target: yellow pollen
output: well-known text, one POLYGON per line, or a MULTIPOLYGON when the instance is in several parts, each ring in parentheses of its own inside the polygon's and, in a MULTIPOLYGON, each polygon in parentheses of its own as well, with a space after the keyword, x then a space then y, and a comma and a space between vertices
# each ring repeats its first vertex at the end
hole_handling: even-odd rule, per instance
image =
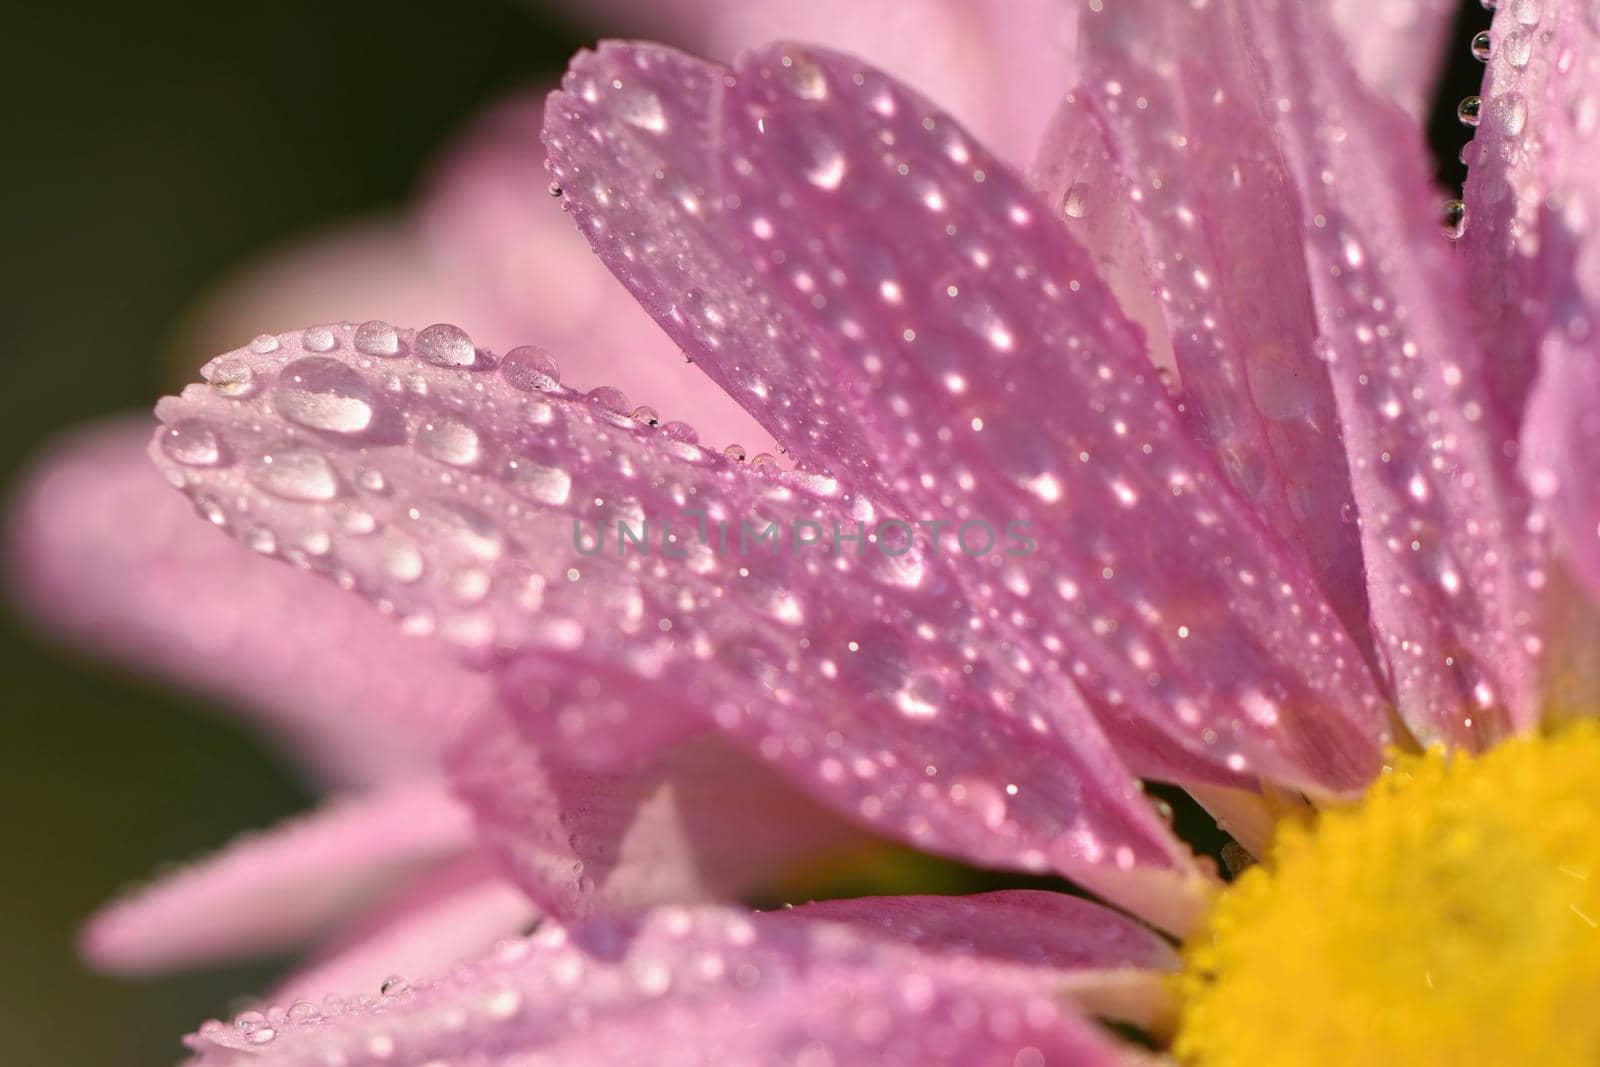
POLYGON ((1600 1063, 1600 725, 1587 719, 1553 736, 1511 739, 1479 758, 1439 753, 1401 757, 1355 806, 1280 828, 1267 861, 1245 872, 1220 898, 1202 931, 1189 944, 1179 985, 1184 1007, 1174 1050, 1182 1062, 1211 1067, 1334 1067, 1338 1065, 1440 1067, 1594 1067, 1600 1063))

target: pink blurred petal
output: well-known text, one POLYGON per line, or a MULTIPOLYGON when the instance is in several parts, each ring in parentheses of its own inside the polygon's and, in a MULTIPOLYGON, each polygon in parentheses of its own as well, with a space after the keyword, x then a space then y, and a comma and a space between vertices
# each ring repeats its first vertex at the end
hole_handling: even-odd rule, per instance
POLYGON ((413 785, 395 786, 358 797, 330 800, 313 813, 237 841, 214 854, 112 903, 93 918, 81 936, 84 955, 97 967, 127 974, 209 963, 234 956, 280 949, 321 933, 394 882, 467 846, 472 834, 468 813, 435 781, 413 785))
MULTIPOLYGON (((603 385, 621 388, 638 403, 653 406, 664 420, 691 420, 708 444, 742 443, 753 452, 771 450, 768 436, 699 369, 687 363, 676 346, 594 256, 546 189, 549 182, 540 136, 544 95, 531 93, 509 99, 476 120, 432 176, 418 209, 417 222, 428 257, 454 293, 452 320, 461 322, 480 343, 502 352, 535 339, 555 354, 563 383, 583 390, 603 385)), ((440 314, 420 316, 389 317, 391 321, 435 321, 440 314)), ((297 321, 324 321, 337 316, 323 315, 297 321)))
POLYGON ((319 1005, 326 995, 357 991, 378 992, 384 983, 442 975, 457 963, 480 958, 501 940, 525 932, 539 915, 524 893, 501 876, 483 856, 474 854, 457 859, 394 895, 318 951, 317 958, 291 975, 274 993, 274 1001, 289 1003, 302 999, 319 1005))
POLYGON ((859 849, 871 839, 834 817, 761 764, 713 733, 675 744, 642 767, 617 774, 586 770, 527 742, 498 710, 491 709, 451 761, 457 791, 475 812, 479 834, 515 879, 548 913, 562 920, 606 912, 635 911, 653 905, 735 898, 815 863, 859 849))
POLYGON ((1328 6, 1335 28, 1346 44, 1352 65, 1372 89, 1403 107, 1413 120, 1426 121, 1445 59, 1444 51, 1462 0, 1330 0, 1328 6))
POLYGON ((1375 772, 1385 727, 1379 697, 1357 651, 1308 577, 1280 549, 1182 430, 1132 331, 1083 252, 1019 182, 933 107, 881 74, 834 54, 782 47, 748 55, 735 73, 656 47, 611 45, 578 58, 548 112, 546 139, 567 204, 602 257, 687 350, 796 455, 914 517, 1000 517, 1030 523, 1039 549, 993 570, 959 567, 953 575, 1035 672, 1078 683, 1115 730, 1208 762, 1218 780, 1254 772, 1321 793, 1354 792, 1375 772))
POLYGON ((488 696, 485 681, 458 667, 448 653, 431 641, 407 637, 325 582, 257 557, 200 523, 148 462, 148 419, 109 422, 72 436, 41 458, 36 475, 24 487, 10 516, 10 580, 33 613, 66 637, 131 668, 184 684, 248 708, 329 780, 371 782, 431 767, 458 723, 488 696))
POLYGON ((1206 893, 1204 879, 1130 779, 1063 678, 1011 657, 979 655, 989 624, 957 591, 956 572, 978 565, 965 556, 721 549, 716 534, 698 542, 690 509, 735 522, 853 526, 860 503, 828 479, 743 466, 626 416, 626 401, 603 392, 587 399, 531 377, 518 352, 502 361, 447 326, 416 333, 338 326, 279 336, 213 360, 207 379, 157 407, 165 426, 151 451, 204 517, 247 543, 358 590, 412 630, 439 633, 475 661, 506 672, 543 664, 543 684, 513 686, 528 713, 554 717, 542 739, 572 739, 590 767, 631 761, 667 740, 715 723, 831 806, 919 846, 997 865, 1058 870, 1159 921, 1183 929, 1206 893), (584 553, 573 539, 615 521, 654 523, 655 556, 584 553), (663 522, 677 530, 668 555, 659 554, 663 522))
POLYGON ((1477 747, 1535 721, 1538 687, 1533 586, 1539 579, 1538 560, 1526 534, 1527 501, 1510 468, 1512 443, 1491 399, 1484 353, 1474 335, 1461 271, 1427 206, 1438 203, 1424 147, 1411 120, 1362 87, 1342 57, 1324 46, 1329 28, 1314 7, 1294 0, 1254 0, 1244 6, 1251 37, 1218 5, 1205 15, 1207 34, 1255 56, 1269 98, 1282 102, 1271 111, 1286 162, 1300 193, 1300 212, 1322 347, 1338 401, 1359 513, 1373 623, 1403 718, 1422 740, 1477 747))
POLYGON ((1600 301, 1600 244, 1592 236, 1600 201, 1595 190, 1595 70, 1600 61, 1600 18, 1582 6, 1531 2, 1508 6, 1497 14, 1492 31, 1492 54, 1483 89, 1483 121, 1477 131, 1466 190, 1469 218, 1465 242, 1477 309, 1502 376, 1500 399, 1513 416, 1522 417, 1522 472, 1554 527, 1562 550, 1591 593, 1600 593, 1600 376, 1593 335, 1600 301))
MULTIPOLYGON (((1126 1063, 1116 1046, 1060 995, 1069 987, 1073 965, 1057 966, 1050 950, 1019 962, 980 944, 974 953, 926 952, 890 937, 811 916, 809 909, 750 916, 724 910, 682 911, 660 910, 638 923, 596 922, 567 928, 550 923, 538 933, 438 982, 414 985, 398 996, 353 1003, 339 1015, 314 1020, 278 1014, 245 1018, 243 1027, 210 1022, 189 1040, 204 1065, 391 1064, 406 1067, 461 1060, 481 1065, 606 1064, 646 1062, 674 1067, 802 1063, 918 1067, 931 1063, 994 1065, 1057 1063, 1086 1067, 1126 1063)), ((1008 911, 1006 903, 975 897, 969 904, 981 929, 991 908, 1008 911)), ((889 912, 900 904, 888 899, 874 906, 889 912)))
POLYGON ((1233 486, 1284 540, 1297 547, 1346 628, 1371 655, 1359 536, 1332 388, 1315 348, 1316 330, 1293 190, 1246 56, 1227 38, 1210 31, 1211 15, 1184 5, 1126 3, 1084 17, 1084 83, 1059 111, 1035 165, 1035 181, 1087 247, 1117 241, 1116 206, 1125 205, 1137 230, 1129 259, 1149 265, 1148 287, 1161 294, 1162 329, 1172 340, 1182 412, 1233 486))

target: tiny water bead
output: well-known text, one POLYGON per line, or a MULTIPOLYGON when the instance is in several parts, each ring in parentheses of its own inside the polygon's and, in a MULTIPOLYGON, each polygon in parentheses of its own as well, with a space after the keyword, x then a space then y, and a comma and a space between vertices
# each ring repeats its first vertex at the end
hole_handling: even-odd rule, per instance
POLYGON ((1468 212, 1465 202, 1460 199, 1450 199, 1444 203, 1441 214, 1441 232, 1448 238, 1452 240, 1458 240, 1465 234, 1468 218, 1468 212))
POLYGON ((1472 38, 1470 46, 1472 56, 1481 62, 1486 62, 1491 58, 1493 45, 1491 34, 1487 31, 1481 31, 1472 38))
POLYGON ((1457 108, 1457 118, 1464 125, 1471 127, 1477 127, 1481 120, 1483 102, 1480 96, 1472 95, 1461 100, 1457 108))
POLYGON ((1441 752, 1399 757, 1355 807, 1323 813, 1315 823, 1285 823, 1264 862, 1246 871, 1219 899, 1204 930, 1188 945, 1180 989, 1185 1003, 1175 1049, 1182 1062, 1203 1065, 1398 1064, 1467 1067, 1512 1064, 1576 1067, 1600 1062, 1600 1018, 1592 1009, 1600 990, 1600 799, 1591 787, 1600 762, 1600 722, 1583 720, 1550 737, 1515 737, 1479 757, 1441 752))

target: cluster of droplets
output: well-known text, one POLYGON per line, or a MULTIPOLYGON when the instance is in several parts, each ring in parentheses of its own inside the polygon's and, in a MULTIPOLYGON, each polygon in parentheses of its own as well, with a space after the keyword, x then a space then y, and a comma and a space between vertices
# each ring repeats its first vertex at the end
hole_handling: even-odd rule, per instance
MULTIPOLYGON (((1531 61, 1535 32, 1542 14, 1540 0, 1513 0, 1511 26, 1500 31, 1482 30, 1472 37, 1469 46, 1470 55, 1482 64, 1497 58, 1516 71, 1524 68, 1531 61)), ((1499 150, 1508 160, 1520 152, 1520 139, 1527 124, 1528 112, 1526 100, 1515 90, 1491 95, 1487 100, 1480 94, 1468 95, 1458 102, 1455 116, 1463 126, 1475 132, 1486 120, 1500 141, 1499 150)), ((1469 220, 1467 204, 1457 196, 1445 202, 1441 217, 1441 231, 1452 241, 1461 239, 1465 235, 1469 220)), ((1474 136, 1460 150, 1460 161, 1469 167, 1484 161, 1483 153, 1491 150, 1474 136)), ((1501 7, 1497 0, 1481 0, 1483 8, 1492 12, 1501 7)))

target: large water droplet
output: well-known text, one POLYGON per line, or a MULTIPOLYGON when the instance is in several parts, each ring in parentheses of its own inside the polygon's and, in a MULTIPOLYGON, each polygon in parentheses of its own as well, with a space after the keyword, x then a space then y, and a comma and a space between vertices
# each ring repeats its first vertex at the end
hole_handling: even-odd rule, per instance
POLYGON ((174 461, 187 466, 216 466, 222 458, 222 448, 216 435, 209 425, 198 419, 186 419, 168 427, 161 437, 161 448, 164 454, 174 461))
POLYGON ((1493 120, 1501 133, 1508 137, 1516 137, 1521 133, 1526 123, 1527 115, 1527 108, 1523 97, 1517 93, 1509 93, 1492 99, 1490 107, 1493 120))
POLYGON ((400 344, 397 330, 389 324, 380 320, 371 320, 360 325, 355 332, 353 344, 357 351, 363 354, 375 356, 397 356, 400 351, 400 344))
POLYGON ((1488 31, 1481 31, 1472 38, 1470 46, 1472 56, 1481 62, 1487 62, 1492 56, 1492 37, 1488 31))
POLYGON ((375 414, 375 396, 365 379, 352 368, 332 358, 312 356, 297 360, 284 369, 273 391, 273 400, 278 412, 291 422, 313 429, 348 434, 360 433, 370 427, 375 414))
POLYGON ((586 399, 591 403, 602 409, 618 414, 627 414, 631 409, 631 405, 625 393, 613 387, 599 387, 586 394, 586 399))
POLYGON ((416 442, 419 448, 425 455, 444 463, 464 467, 473 465, 479 460, 482 451, 479 434, 472 426, 453 418, 440 417, 424 422, 417 432, 416 442))
POLYGON ((278 497, 299 501, 325 501, 333 498, 338 493, 338 480, 332 466, 324 456, 309 449, 291 448, 264 453, 249 465, 250 478, 258 487, 278 497))
POLYGON ((1471 127, 1476 127, 1481 120, 1482 104, 1482 98, 1473 94, 1462 99, 1457 108, 1457 117, 1462 124, 1471 127))
POLYGON ((511 386, 525 391, 550 390, 556 387, 559 382, 559 374, 556 362, 548 351, 538 346, 524 345, 513 349, 507 353, 500 366, 500 374, 511 386))
POLYGON ((1446 237, 1452 240, 1458 240, 1464 235, 1467 224, 1468 214, 1466 204, 1460 199, 1451 199, 1445 203, 1441 217, 1441 230, 1446 237))
POLYGON ((439 323, 425 328, 416 335, 415 348, 418 355, 427 362, 442 366, 470 366, 476 361, 476 350, 470 337, 465 331, 451 324, 439 323))

